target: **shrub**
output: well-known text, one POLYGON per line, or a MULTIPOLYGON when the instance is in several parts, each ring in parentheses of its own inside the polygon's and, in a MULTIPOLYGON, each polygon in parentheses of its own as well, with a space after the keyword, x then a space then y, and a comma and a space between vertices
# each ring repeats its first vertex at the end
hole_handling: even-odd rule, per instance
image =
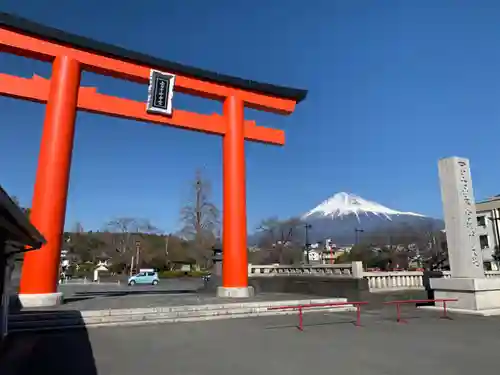
POLYGON ((201 277, 206 275, 210 273, 206 271, 185 271, 175 270, 173 271, 163 271, 159 272, 159 277, 162 278, 172 278, 191 277, 201 277))
POLYGON ((190 273, 189 271, 189 276, 194 277, 201 277, 206 276, 211 273, 208 271, 191 271, 190 273))

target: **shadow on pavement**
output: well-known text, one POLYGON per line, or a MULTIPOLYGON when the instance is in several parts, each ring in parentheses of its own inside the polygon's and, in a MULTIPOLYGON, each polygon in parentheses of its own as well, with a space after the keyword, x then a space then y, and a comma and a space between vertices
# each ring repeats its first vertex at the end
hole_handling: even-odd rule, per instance
POLYGON ((136 295, 159 294, 179 294, 196 293, 196 290, 192 289, 181 289, 177 290, 173 289, 174 290, 131 290, 109 291, 99 291, 81 292, 77 292, 73 295, 78 296, 117 296, 136 295))
MULTIPOLYGON (((37 321, 36 314, 30 315, 28 319, 14 319, 9 325, 15 331, 10 332, 0 355, 0 375, 19 375, 44 374, 57 375, 61 374, 84 375, 98 375, 91 344, 87 331, 85 327, 66 330, 58 330, 56 324, 41 324, 47 330, 35 332, 15 332, 24 324, 40 324, 42 321, 37 321)), ((83 326, 83 319, 78 311, 68 311, 68 317, 83 326)), ((38 312, 40 320, 45 312, 38 312)), ((18 318, 25 314, 16 314, 18 318)))
POLYGON ((365 294, 363 300, 364 300, 370 303, 362 308, 364 310, 378 310, 388 308, 384 303, 389 301, 400 300, 421 300, 427 298, 426 292, 421 290, 407 290, 405 291, 395 291, 383 293, 383 292, 374 293, 372 292, 365 294))

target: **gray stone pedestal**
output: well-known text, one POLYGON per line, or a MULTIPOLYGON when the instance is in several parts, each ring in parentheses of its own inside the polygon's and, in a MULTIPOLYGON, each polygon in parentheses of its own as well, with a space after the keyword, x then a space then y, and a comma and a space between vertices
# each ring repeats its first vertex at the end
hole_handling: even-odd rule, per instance
MULTIPOLYGON (((435 295, 434 299, 457 299, 457 302, 447 302, 447 307, 451 312, 465 313, 488 316, 489 315, 500 315, 500 279, 472 278, 457 278, 441 279, 431 279, 430 283, 435 295)), ((442 305, 442 303, 437 303, 437 305, 442 305)))
POLYGON ((213 252, 213 256, 212 258, 213 262, 212 273, 209 281, 205 285, 204 291, 211 291, 215 290, 217 297, 226 298, 249 298, 254 296, 255 294, 254 288, 252 286, 244 287, 226 287, 222 286, 223 253, 222 248, 219 243, 212 248, 213 252))
POLYGON ((58 293, 36 294, 19 294, 18 297, 20 303, 22 307, 46 307, 57 306, 63 303, 63 293, 57 292, 58 293))
POLYGON ((221 286, 217 288, 217 297, 228 298, 246 298, 253 297, 254 295, 254 288, 250 286, 246 287, 223 287, 221 286))

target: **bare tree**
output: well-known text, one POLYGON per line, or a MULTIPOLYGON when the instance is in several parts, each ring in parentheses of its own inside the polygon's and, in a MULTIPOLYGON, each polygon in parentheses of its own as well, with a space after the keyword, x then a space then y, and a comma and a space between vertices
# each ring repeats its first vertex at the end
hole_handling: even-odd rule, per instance
POLYGON ((24 213, 26 216, 27 214, 28 218, 31 212, 31 208, 27 207, 23 207, 21 206, 19 198, 16 196, 12 196, 11 199, 17 206, 21 208, 21 209, 24 213))
POLYGON ((16 196, 11 196, 11 200, 18 206, 20 206, 20 202, 18 197, 16 196))
POLYGON ((217 207, 211 201, 211 186, 209 181, 203 177, 201 171, 198 170, 191 186, 190 193, 191 197, 185 206, 181 209, 180 218, 183 225, 180 233, 182 237, 190 241, 192 245, 192 257, 200 264, 205 267, 209 265, 212 254, 211 247, 215 242, 220 230, 220 213, 217 207))
POLYGON ((354 247, 344 258, 350 261, 355 260, 360 260, 368 267, 376 267, 384 269, 397 267, 402 268, 408 268, 411 264, 430 269, 437 269, 442 268, 446 265, 447 259, 447 255, 446 242, 443 233, 431 226, 426 225, 420 226, 400 225, 400 226, 367 234, 363 238, 363 242, 354 247))
POLYGON ((419 254, 421 258, 422 265, 429 270, 438 270, 445 269, 449 267, 447 243, 445 234, 441 231, 428 231, 423 238, 423 243, 419 247, 420 249, 419 254))
POLYGON ((115 258, 118 257, 118 259, 114 259, 114 263, 118 261, 128 265, 133 255, 136 256, 135 263, 140 265, 137 261, 137 247, 141 246, 141 242, 147 235, 158 234, 161 232, 158 228, 151 224, 149 220, 128 217, 114 218, 106 224, 106 231, 113 235, 108 237, 111 239, 111 247, 113 247, 115 251, 115 258))
POLYGON ((282 221, 275 217, 262 221, 257 229, 260 233, 259 247, 264 253, 262 260, 266 263, 272 263, 289 264, 299 262, 302 258, 302 253, 300 240, 302 237, 300 233, 300 226, 302 226, 302 222, 296 218, 282 221))
POLYGON ((71 231, 63 234, 64 246, 74 255, 79 257, 83 262, 90 261, 94 261, 94 256, 93 249, 90 248, 87 234, 84 230, 83 226, 80 222, 76 222, 73 227, 71 231))

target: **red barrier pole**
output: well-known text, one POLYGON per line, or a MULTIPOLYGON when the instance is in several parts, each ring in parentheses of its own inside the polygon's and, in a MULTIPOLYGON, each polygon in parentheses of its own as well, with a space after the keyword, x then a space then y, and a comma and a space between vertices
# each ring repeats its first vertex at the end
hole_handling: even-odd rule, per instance
POLYGON ((397 322, 399 323, 401 322, 401 318, 400 303, 397 302, 396 304, 397 316, 397 322))
POLYGON ((447 318, 447 304, 446 306, 447 301, 444 300, 443 303, 443 318, 447 318))
POLYGON ((302 306, 299 306, 299 327, 298 327, 300 331, 303 331, 303 315, 302 306))
POLYGON ((361 321, 360 323, 361 318, 360 309, 360 304, 358 304, 356 305, 357 309, 357 315, 356 326, 361 326, 361 321))

